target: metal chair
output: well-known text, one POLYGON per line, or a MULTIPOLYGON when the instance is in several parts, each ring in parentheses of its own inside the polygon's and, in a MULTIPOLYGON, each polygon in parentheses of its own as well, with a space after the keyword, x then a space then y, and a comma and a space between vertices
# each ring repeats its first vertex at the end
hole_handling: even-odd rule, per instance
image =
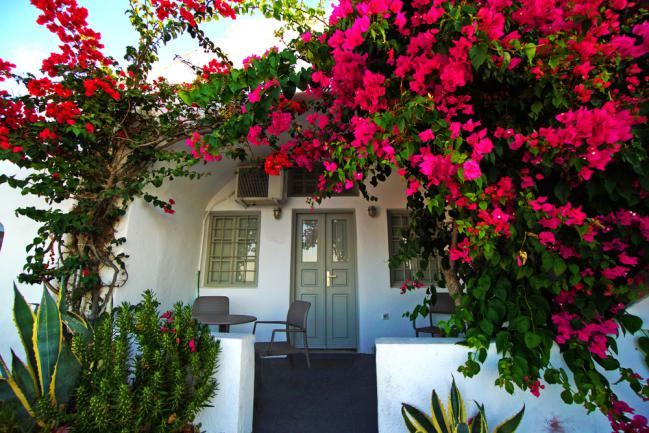
MULTIPOLYGON (((192 316, 200 321, 201 318, 209 318, 210 315, 225 315, 229 314, 229 298, 226 296, 200 296, 196 298, 192 307, 192 316)), ((226 325, 225 332, 229 332, 229 326, 226 325)))
POLYGON ((455 310, 455 303, 452 297, 446 293, 438 293, 436 303, 429 307, 429 312, 428 316, 429 320, 429 326, 416 327, 416 320, 411 321, 417 338, 420 333, 424 333, 431 334, 431 337, 440 337, 444 336, 444 331, 440 328, 434 325, 432 314, 452 314, 455 310))
POLYGON ((310 302, 296 300, 291 304, 285 321, 256 321, 252 331, 255 335, 257 324, 269 324, 284 325, 285 328, 272 329, 271 342, 265 342, 255 343, 255 352, 260 360, 260 371, 263 358, 275 356, 288 355, 292 365, 293 361, 292 355, 302 353, 305 355, 308 368, 311 368, 307 337, 307 318, 310 307, 310 302), (303 337, 303 348, 295 346, 295 339, 293 334, 301 334, 303 337), (286 333, 286 341, 275 341, 276 333, 286 333))

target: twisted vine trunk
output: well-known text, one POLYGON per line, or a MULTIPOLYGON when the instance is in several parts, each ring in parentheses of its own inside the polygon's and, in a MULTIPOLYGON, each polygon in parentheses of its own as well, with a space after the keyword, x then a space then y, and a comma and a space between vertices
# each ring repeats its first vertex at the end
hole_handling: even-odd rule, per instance
MULTIPOLYGON (((459 305, 461 301, 461 297, 463 294, 462 286, 459 279, 457 270, 456 261, 449 258, 449 267, 442 266, 441 272, 443 276, 449 293, 453 298, 456 304, 459 305)), ((458 231, 456 226, 454 226, 451 236, 451 243, 450 248, 455 248, 457 244, 458 231)))

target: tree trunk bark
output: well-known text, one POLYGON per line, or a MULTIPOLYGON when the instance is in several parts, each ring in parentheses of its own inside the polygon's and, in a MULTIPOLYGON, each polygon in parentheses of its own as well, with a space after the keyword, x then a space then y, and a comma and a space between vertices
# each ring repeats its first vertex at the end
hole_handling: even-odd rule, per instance
MULTIPOLYGON (((449 268, 442 267, 442 273, 449 293, 454 299, 456 306, 460 304, 462 294, 462 287, 457 272, 455 261, 449 258, 449 268)), ((449 249, 455 248, 457 244, 458 231, 456 226, 454 225, 451 237, 451 244, 449 249)))

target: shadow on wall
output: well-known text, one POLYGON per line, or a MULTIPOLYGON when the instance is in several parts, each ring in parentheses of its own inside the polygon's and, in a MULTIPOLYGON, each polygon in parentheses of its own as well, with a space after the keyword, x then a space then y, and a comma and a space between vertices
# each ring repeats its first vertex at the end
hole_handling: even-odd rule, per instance
POLYGON ((4 227, 2 223, 0 223, 0 250, 1 252, 4 236, 5 232, 4 231, 4 227))

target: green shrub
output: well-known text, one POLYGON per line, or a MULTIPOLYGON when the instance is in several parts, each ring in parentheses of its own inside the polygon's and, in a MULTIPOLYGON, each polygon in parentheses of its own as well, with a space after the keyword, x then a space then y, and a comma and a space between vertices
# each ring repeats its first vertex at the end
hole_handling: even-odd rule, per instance
POLYGON ((160 315, 158 309, 158 303, 151 292, 147 291, 144 295, 142 303, 135 306, 123 305, 96 322, 93 343, 88 345, 77 339, 73 339, 73 351, 79 356, 82 366, 81 376, 75 394, 75 410, 70 423, 74 432, 92 433, 97 432, 169 432, 186 431, 197 414, 216 393, 217 384, 213 374, 216 368, 220 342, 213 339, 207 327, 192 320, 190 307, 176 304, 172 310, 160 315))

